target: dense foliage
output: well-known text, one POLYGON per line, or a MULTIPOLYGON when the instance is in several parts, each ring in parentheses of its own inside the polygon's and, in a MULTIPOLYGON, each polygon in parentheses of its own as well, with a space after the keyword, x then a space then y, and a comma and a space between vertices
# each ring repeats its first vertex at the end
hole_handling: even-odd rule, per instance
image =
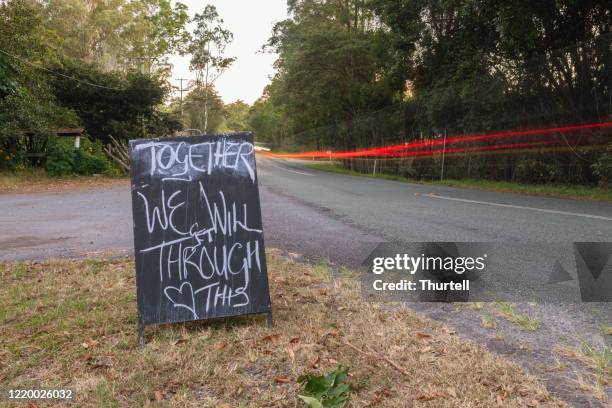
POLYGON ((168 134, 181 127, 178 118, 166 112, 162 105, 170 90, 166 80, 169 68, 165 63, 168 53, 181 50, 190 37, 184 28, 188 18, 185 6, 178 2, 172 7, 170 0, 117 0, 111 1, 53 0, 49 1, 23 0, 10 0, 0 3, 0 168, 15 169, 30 165, 42 165, 47 157, 46 167, 54 174, 103 172, 106 166, 101 149, 91 152, 76 152, 58 147, 61 143, 53 135, 56 128, 83 127, 87 135, 96 143, 107 143, 109 134, 121 139, 168 134))
MULTIPOLYGON (((189 20, 186 5, 168 0, 7 0, 0 3, 0 169, 43 164, 53 128, 81 126, 95 143, 107 143, 110 134, 119 139, 169 134, 180 128, 195 128, 208 132, 253 130, 258 139, 282 149, 353 149, 399 142, 428 141, 445 136, 608 121, 612 118, 612 12, 608 1, 528 0, 287 0, 289 18, 276 24, 264 49, 278 54, 277 74, 260 99, 250 107, 239 101, 225 106, 213 84, 235 59, 225 53, 233 38, 214 6, 205 5, 192 21, 193 33, 185 31, 189 20), (181 100, 170 97, 168 56, 172 53, 191 54, 191 67, 196 77, 181 100)), ((610 131, 599 130, 572 135, 563 149, 507 155, 468 155, 447 158, 446 177, 472 177, 534 182, 572 182, 609 184, 612 177, 610 131)), ((442 174, 439 156, 418 159, 386 161, 375 168, 418 178, 438 178, 442 174)), ((373 162, 352 160, 345 164, 358 170, 372 171, 373 162)))
MULTIPOLYGON (((284 148, 318 148, 347 149, 434 138, 447 134, 464 134, 498 130, 608 121, 611 114, 612 63, 611 36, 612 12, 607 1, 569 1, 430 0, 424 1, 402 0, 288 0, 290 18, 276 25, 267 47, 279 54, 276 78, 252 109, 250 123, 259 136, 284 148)), ((544 182, 587 182, 604 181, 608 160, 601 149, 582 150, 580 146, 611 143, 608 131, 581 134, 577 143, 560 152, 502 157, 470 157, 449 159, 447 175, 544 182)), ((421 178, 440 177, 440 165, 438 157, 385 165, 387 170, 421 178)), ((350 165, 366 170, 372 163, 351 161, 350 165)))

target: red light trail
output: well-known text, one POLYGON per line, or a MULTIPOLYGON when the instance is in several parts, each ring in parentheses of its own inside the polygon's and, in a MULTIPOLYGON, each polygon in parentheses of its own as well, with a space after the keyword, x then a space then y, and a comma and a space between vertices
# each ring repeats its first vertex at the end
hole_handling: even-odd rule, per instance
MULTIPOLYGON (((430 151, 416 151, 402 152, 390 154, 387 156, 398 157, 427 156, 445 153, 446 154, 473 152, 479 152, 501 150, 507 150, 527 148, 531 147, 553 145, 563 143, 560 141, 554 140, 552 141, 541 141, 517 143, 476 147, 472 148, 453 148, 441 149, 430 151)), ((573 138, 572 140, 568 140, 568 142, 574 142, 573 138)))
POLYGON ((283 158, 327 158, 334 159, 361 157, 383 157, 387 156, 396 157, 424 156, 436 154, 475 151, 498 150, 507 150, 515 148, 524 148, 546 144, 560 143, 560 141, 514 143, 503 145, 483 146, 471 149, 447 147, 443 149, 434 151, 430 150, 420 151, 409 150, 429 147, 446 144, 447 146, 476 141, 494 140, 504 138, 543 135, 547 136, 557 133, 608 128, 612 127, 612 122, 586 124, 515 131, 508 131, 485 134, 477 134, 447 137, 445 141, 441 139, 426 141, 398 144, 374 148, 363 149, 352 151, 340 151, 336 152, 314 151, 295 153, 266 153, 274 157, 283 158))

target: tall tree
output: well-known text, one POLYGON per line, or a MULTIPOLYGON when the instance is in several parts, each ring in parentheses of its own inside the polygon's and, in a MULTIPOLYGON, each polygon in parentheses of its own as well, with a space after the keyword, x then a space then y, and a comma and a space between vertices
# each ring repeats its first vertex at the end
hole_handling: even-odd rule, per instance
POLYGON ((249 125, 248 121, 249 113, 250 106, 242 100, 238 100, 225 106, 225 120, 224 131, 232 132, 236 132, 249 130, 249 125))
POLYGON ((74 110, 78 115, 90 136, 108 143, 109 135, 124 139, 132 138, 136 135, 141 137, 162 136, 181 128, 177 118, 163 112, 159 108, 170 91, 166 83, 158 77, 135 72, 127 74, 115 72, 103 72, 97 66, 74 61, 67 61, 53 69, 63 75, 52 78, 54 93, 61 104, 74 110), (91 84, 102 85, 93 87, 91 84))
POLYGON ((208 98, 210 93, 209 89, 224 71, 234 62, 235 58, 225 56, 225 51, 227 46, 233 39, 233 34, 222 26, 223 22, 218 13, 216 8, 212 5, 207 5, 202 13, 197 13, 192 21, 197 24, 187 51, 192 55, 190 68, 196 72, 196 76, 197 86, 203 89, 198 93, 204 96, 204 118, 203 129, 204 133, 208 132, 209 127, 208 120, 209 102, 208 98))
POLYGON ((193 129, 198 129, 202 131, 205 129, 210 133, 220 131, 225 119, 225 114, 223 102, 212 85, 209 85, 208 90, 203 87, 198 87, 191 91, 185 98, 183 103, 184 107, 184 119, 187 127, 193 129))
POLYGON ((292 131, 298 133, 313 128, 331 125, 340 122, 347 122, 347 128, 340 132, 319 132, 313 135, 316 146, 329 145, 349 147, 365 142, 357 139, 352 123, 359 115, 389 104, 392 96, 390 88, 379 74, 379 56, 384 50, 374 29, 376 22, 364 1, 356 0, 336 1, 295 0, 289 2, 290 18, 276 25, 267 46, 280 55, 276 63, 278 73, 270 90, 272 100, 283 105, 290 120, 292 131))
POLYGON ((52 44, 57 51, 66 57, 81 60, 88 63, 96 63, 106 70, 129 69, 135 68, 148 73, 154 73, 165 68, 166 56, 171 53, 181 51, 188 40, 188 33, 184 28, 188 20, 187 7, 178 1, 172 6, 169 0, 49 0, 44 3, 44 27, 50 32, 54 34, 52 44))

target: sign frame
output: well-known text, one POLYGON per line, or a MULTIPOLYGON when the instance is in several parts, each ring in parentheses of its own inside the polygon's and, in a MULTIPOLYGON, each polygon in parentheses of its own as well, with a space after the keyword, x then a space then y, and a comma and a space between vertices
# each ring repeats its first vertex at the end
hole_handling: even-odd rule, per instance
POLYGON ((147 325, 188 322, 266 313, 269 327, 273 324, 256 162, 252 131, 210 135, 130 140, 130 165, 135 267, 138 311, 138 342, 144 346, 144 332, 147 325), (174 242, 181 242, 178 248, 178 284, 175 276, 177 268, 170 266, 174 242), (218 282, 194 290, 191 279, 201 280, 217 278, 218 282), (196 302, 195 295, 202 291, 207 295, 205 302, 196 302), (222 245, 222 268, 218 267, 217 249, 222 245), (150 278, 158 264, 160 282, 150 278), (199 267, 190 258, 199 250, 199 267), (159 256, 159 263, 148 258, 145 253, 159 256), (190 296, 191 302, 177 301, 186 294, 190 296), (207 258, 211 274, 203 273, 207 258), (219 295, 222 302, 221 311, 216 311, 219 295), (167 246, 170 252, 166 260, 162 261, 167 246), (174 283, 163 288, 165 278, 174 283), (209 314, 211 295, 215 306, 209 314), (201 315, 202 303, 206 303, 205 313, 201 315), (258 276, 251 279, 252 269, 258 276), (233 253, 234 248, 243 255, 233 253), (185 201, 179 203, 182 194, 185 201), (233 244, 228 252, 228 244, 233 244))

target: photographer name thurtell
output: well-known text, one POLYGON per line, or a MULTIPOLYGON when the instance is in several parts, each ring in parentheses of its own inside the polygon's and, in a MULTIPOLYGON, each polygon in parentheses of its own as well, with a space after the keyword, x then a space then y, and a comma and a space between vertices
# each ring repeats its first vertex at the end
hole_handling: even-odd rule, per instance
POLYGON ((375 291, 419 291, 417 290, 426 291, 469 291, 469 280, 465 280, 454 282, 437 282, 426 279, 414 281, 403 279, 397 282, 385 282, 381 280, 375 280, 372 285, 375 291))

